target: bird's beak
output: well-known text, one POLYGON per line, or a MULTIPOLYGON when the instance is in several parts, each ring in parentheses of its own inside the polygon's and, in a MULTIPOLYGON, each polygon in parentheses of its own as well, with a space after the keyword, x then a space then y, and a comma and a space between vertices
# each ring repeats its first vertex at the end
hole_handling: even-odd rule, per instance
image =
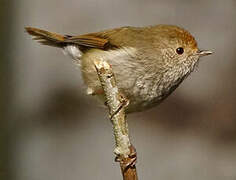
POLYGON ((210 55, 214 52, 207 50, 200 50, 195 54, 201 57, 204 56, 210 55))

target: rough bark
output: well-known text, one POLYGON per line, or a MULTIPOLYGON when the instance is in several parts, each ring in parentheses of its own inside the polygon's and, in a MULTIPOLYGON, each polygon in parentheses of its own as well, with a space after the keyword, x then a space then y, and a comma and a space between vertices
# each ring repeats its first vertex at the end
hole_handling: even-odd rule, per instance
POLYGON ((111 67, 106 61, 102 60, 96 60, 95 63, 95 67, 97 71, 101 84, 103 88, 106 99, 106 104, 109 110, 110 117, 113 127, 113 131, 115 139, 115 147, 114 152, 116 156, 116 161, 120 163, 121 170, 124 180, 137 180, 137 173, 135 163, 136 165, 136 152, 135 148, 131 145, 129 137, 128 125, 126 120, 125 109, 128 105, 129 101, 119 90, 116 84, 116 80, 111 67))

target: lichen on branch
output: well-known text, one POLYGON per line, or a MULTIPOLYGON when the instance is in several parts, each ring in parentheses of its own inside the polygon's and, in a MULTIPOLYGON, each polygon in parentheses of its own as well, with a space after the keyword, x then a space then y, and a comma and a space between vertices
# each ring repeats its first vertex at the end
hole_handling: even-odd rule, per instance
POLYGON ((106 103, 108 107, 111 121, 113 126, 113 131, 115 139, 115 143, 116 147, 115 146, 114 152, 117 156, 121 156, 122 157, 127 158, 130 153, 130 146, 131 144, 129 138, 128 130, 128 126, 125 115, 125 109, 129 102, 125 97, 119 90, 116 84, 115 76, 114 75, 111 67, 106 61, 102 60, 97 60, 94 62, 98 75, 98 76, 104 91, 106 99, 106 103))

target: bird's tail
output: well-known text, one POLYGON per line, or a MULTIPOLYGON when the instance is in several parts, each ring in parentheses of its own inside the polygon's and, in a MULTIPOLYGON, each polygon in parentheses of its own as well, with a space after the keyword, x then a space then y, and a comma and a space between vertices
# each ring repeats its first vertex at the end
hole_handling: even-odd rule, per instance
POLYGON ((65 46, 66 45, 65 41, 67 38, 67 36, 60 35, 55 33, 53 33, 43 30, 31 27, 25 27, 26 32, 33 36, 33 40, 36 40, 41 43, 41 44, 50 46, 59 47, 61 48, 65 46))

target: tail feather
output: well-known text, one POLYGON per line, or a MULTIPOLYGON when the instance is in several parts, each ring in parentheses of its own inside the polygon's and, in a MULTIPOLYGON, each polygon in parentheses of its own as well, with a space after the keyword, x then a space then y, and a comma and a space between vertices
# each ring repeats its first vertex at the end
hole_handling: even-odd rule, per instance
POLYGON ((37 40, 40 43, 44 45, 52 46, 56 47, 60 47, 60 48, 65 46, 65 40, 68 38, 65 36, 61 35, 54 33, 53 33, 43 30, 31 27, 25 27, 26 32, 33 36, 33 40, 37 40))

